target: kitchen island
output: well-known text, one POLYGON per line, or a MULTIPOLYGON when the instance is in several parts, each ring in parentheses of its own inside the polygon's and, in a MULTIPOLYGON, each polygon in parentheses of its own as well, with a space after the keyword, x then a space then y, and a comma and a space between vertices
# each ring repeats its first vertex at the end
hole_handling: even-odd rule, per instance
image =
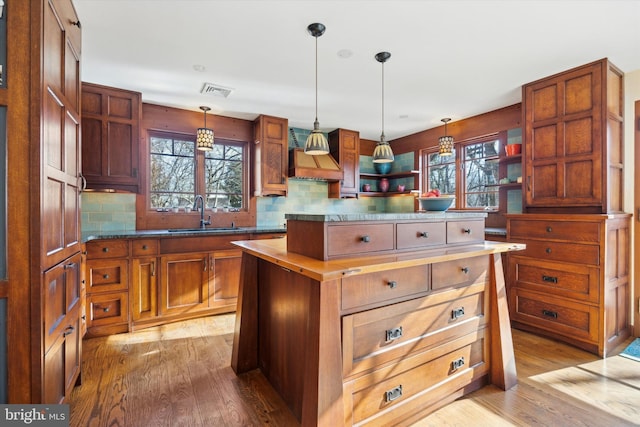
POLYGON ((488 383, 506 390, 516 384, 516 375, 501 257, 502 252, 524 249, 523 245, 484 241, 484 214, 442 213, 355 215, 287 215, 287 239, 233 242, 243 250, 240 285, 231 366, 238 375, 258 368, 284 400, 303 426, 314 426, 407 424, 488 383), (322 248, 309 249, 309 245, 318 245, 322 248))

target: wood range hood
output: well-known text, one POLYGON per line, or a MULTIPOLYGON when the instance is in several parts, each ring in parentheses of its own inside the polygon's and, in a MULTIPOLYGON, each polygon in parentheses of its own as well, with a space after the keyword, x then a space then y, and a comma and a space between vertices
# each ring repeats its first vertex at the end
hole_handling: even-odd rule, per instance
POLYGON ((343 179, 344 174, 338 163, 330 154, 320 155, 309 155, 305 153, 303 148, 294 148, 289 151, 289 170, 288 177, 293 178, 309 179, 331 181, 338 181, 343 179))

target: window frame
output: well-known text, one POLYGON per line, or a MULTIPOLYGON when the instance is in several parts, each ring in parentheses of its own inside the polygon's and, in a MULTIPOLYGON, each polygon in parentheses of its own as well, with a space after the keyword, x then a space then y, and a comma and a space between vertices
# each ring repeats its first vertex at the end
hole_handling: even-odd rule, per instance
MULTIPOLYGON (((470 207, 466 206, 466 178, 465 161, 464 157, 467 146, 496 141, 497 141, 498 153, 495 161, 499 162, 502 157, 501 151, 506 142, 504 132, 498 132, 477 137, 470 138, 460 141, 456 141, 454 145, 454 161, 456 174, 455 181, 455 201, 453 209, 459 210, 499 212, 502 205, 498 186, 496 185, 496 191, 497 202, 496 206, 488 207, 470 207)), ((422 192, 426 192, 430 189, 429 174, 429 156, 438 152, 438 145, 427 148, 421 149, 419 153, 422 165, 422 192)))

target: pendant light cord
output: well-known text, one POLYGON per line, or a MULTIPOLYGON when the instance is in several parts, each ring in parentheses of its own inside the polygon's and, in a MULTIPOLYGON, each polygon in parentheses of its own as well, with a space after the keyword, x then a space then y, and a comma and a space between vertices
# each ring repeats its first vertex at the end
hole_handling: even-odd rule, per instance
POLYGON ((382 62, 382 109, 381 107, 382 113, 381 121, 382 123, 382 135, 384 138, 384 62, 382 62))
POLYGON ((317 47, 318 41, 318 36, 315 36, 315 90, 315 121, 317 124, 318 120, 317 116, 318 106, 318 51, 317 47))

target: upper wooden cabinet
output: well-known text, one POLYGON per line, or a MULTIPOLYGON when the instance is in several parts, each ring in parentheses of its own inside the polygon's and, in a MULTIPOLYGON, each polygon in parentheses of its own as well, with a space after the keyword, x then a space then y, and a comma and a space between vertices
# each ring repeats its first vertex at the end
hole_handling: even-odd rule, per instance
POLYGON ((337 129, 329 133, 329 143, 331 155, 337 160, 344 175, 342 180, 328 183, 328 193, 330 198, 342 198, 357 197, 359 192, 359 147, 360 145, 359 132, 345 129, 337 129))
POLYGON ((90 189, 114 189, 135 192, 139 191, 139 151, 141 108, 141 93, 82 82, 82 173, 86 180, 86 186, 90 189))
POLYGON ((271 116, 261 115, 254 121, 253 184, 253 196, 287 196, 288 158, 288 120, 271 116))
POLYGON ((523 86, 524 144, 524 170, 525 212, 566 212, 599 213, 622 212, 623 205, 623 73, 606 59, 597 61, 523 86))

